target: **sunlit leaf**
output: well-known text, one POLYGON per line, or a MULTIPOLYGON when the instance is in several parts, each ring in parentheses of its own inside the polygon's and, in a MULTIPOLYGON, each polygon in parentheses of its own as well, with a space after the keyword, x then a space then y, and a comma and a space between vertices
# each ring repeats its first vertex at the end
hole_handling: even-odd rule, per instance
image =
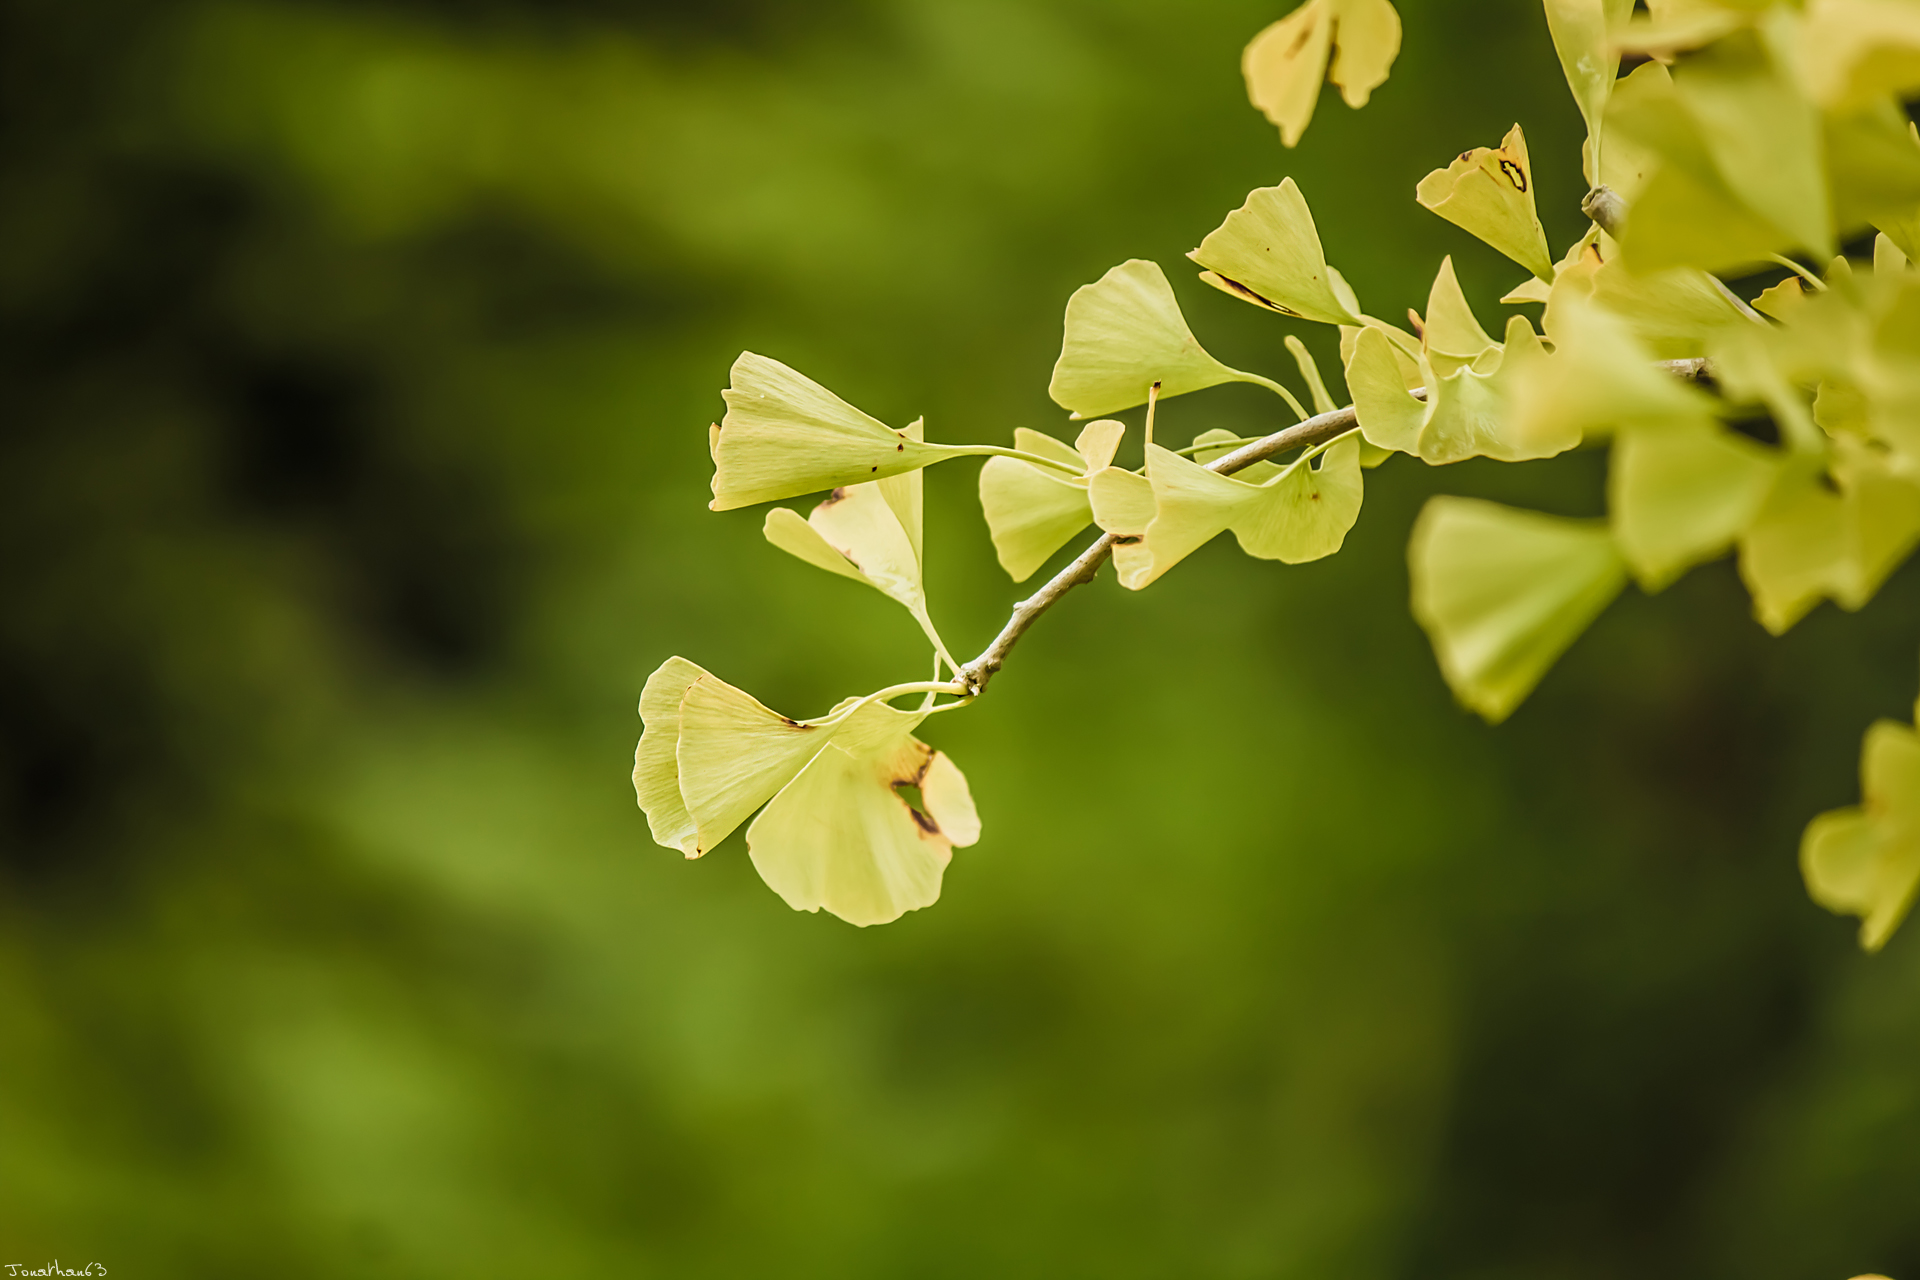
POLYGON ((1022 451, 1056 457, 1083 469, 1083 475, 1069 475, 1006 457, 990 458, 980 476, 980 499, 1000 565, 1017 582, 1027 578, 1094 520, 1087 492, 1090 475, 1109 466, 1126 429, 1122 422, 1101 419, 1085 426, 1072 449, 1051 437, 1022 429, 1016 430, 1016 444, 1022 451))
POLYGON ((1136 258, 1109 271, 1099 281, 1076 290, 1066 308, 1063 346, 1048 390, 1055 401, 1082 417, 1117 411, 1147 402, 1152 384, 1160 382, 1162 399, 1232 381, 1266 381, 1223 365, 1204 350, 1190 332, 1166 278, 1157 264, 1136 258))
POLYGON ((1778 465, 1771 451, 1704 418, 1694 423, 1677 422, 1650 429, 1624 430, 1617 437, 1610 460, 1609 509, 1615 540, 1643 589, 1658 591, 1691 566, 1725 553, 1754 519, 1772 487, 1778 465))
MULTIPOLYGON (((1757 30, 1736 32, 1689 57, 1674 73, 1675 92, 1690 113, 1719 174, 1745 206, 1783 231, 1792 245, 1824 256, 1833 252, 1833 236, 1819 114, 1768 46, 1768 36, 1757 30)), ((1791 21, 1783 10, 1768 17, 1769 29, 1791 21)), ((1791 40, 1785 30, 1777 38, 1791 40)))
POLYGON ((1597 147, 1602 139, 1606 106, 1618 73, 1620 55, 1610 38, 1610 29, 1622 26, 1633 10, 1633 0, 1546 0, 1545 11, 1551 37, 1568 84, 1588 128, 1589 142, 1597 147))
POLYGON ((1224 291, 1280 314, 1326 323, 1357 325, 1363 323, 1349 294, 1343 300, 1336 285, 1337 276, 1327 264, 1313 218, 1297 186, 1290 177, 1277 186, 1253 190, 1241 207, 1233 212, 1187 256, 1206 269, 1201 278, 1224 291))
POLYGON ((1850 235, 1870 223, 1899 225, 1920 209, 1920 142, 1900 105, 1890 98, 1860 108, 1845 116, 1828 115, 1823 122, 1828 179, 1832 194, 1834 223, 1843 235, 1850 235))
POLYGON ((1409 393, 1389 340, 1376 329, 1359 329, 1346 368, 1346 379, 1361 430, 1367 441, 1380 448, 1413 454, 1418 452, 1419 434, 1425 419, 1425 405, 1409 393))
POLYGON ((1555 443, 1632 424, 1647 425, 1663 422, 1693 422, 1711 413, 1712 399, 1654 367, 1650 353, 1632 334, 1623 320, 1575 296, 1562 297, 1556 292, 1549 335, 1557 343, 1554 353, 1516 373, 1511 390, 1513 438, 1522 442, 1555 443))
POLYGON ((736 359, 725 396, 729 411, 712 432, 714 510, 726 510, 910 472, 946 458, 968 454, 966 448, 928 444, 876 420, 782 363, 748 352, 736 359))
POLYGON ((680 706, 689 687, 709 674, 696 665, 676 656, 669 659, 648 678, 638 705, 644 728, 636 749, 633 781, 639 805, 646 815, 653 838, 663 847, 679 849, 689 858, 700 856, 697 828, 680 793, 677 754, 680 732, 680 706))
POLYGON ((1149 446, 1144 493, 1137 477, 1111 469, 1093 477, 1093 505, 1103 527, 1116 536, 1115 565, 1123 587, 1142 589, 1214 537, 1231 529, 1248 555, 1298 564, 1336 552, 1357 516, 1362 496, 1358 441, 1350 437, 1331 446, 1321 455, 1318 469, 1303 460, 1256 482, 1219 474, 1158 446, 1149 446))
POLYGON ((1812 898, 1833 912, 1860 916, 1860 946, 1869 951, 1878 951, 1903 921, 1920 886, 1920 737, 1912 727, 1882 720, 1870 727, 1863 741, 1861 767, 1863 806, 1822 813, 1807 827, 1801 847, 1801 867, 1812 898))
POLYGON ((912 532, 903 527, 895 510, 874 483, 838 488, 804 520, 787 508, 776 508, 767 515, 763 532, 769 542, 810 563, 869 584, 918 614, 925 608, 921 563, 912 532))
MULTIPOLYGON (((1784 197, 1791 211, 1824 204, 1826 187, 1821 167, 1819 116, 1754 48, 1752 33, 1745 34, 1746 58, 1729 54, 1703 66, 1684 94, 1675 77, 1655 64, 1644 65, 1620 83, 1608 108, 1605 178, 1630 201, 1622 246, 1629 268, 1642 272, 1680 265, 1716 270, 1757 263, 1769 253, 1794 247, 1796 237, 1765 209, 1751 206, 1740 182, 1749 178, 1763 200, 1780 192, 1782 179, 1811 181, 1818 194, 1784 197), (1798 147, 1796 154, 1782 156, 1777 170, 1750 173, 1773 158, 1774 143, 1766 133, 1773 115, 1797 121, 1778 141, 1782 148, 1798 147), (1751 119, 1742 114, 1748 97, 1770 108, 1751 119), (1706 111, 1713 128, 1700 121, 1698 111, 1706 111)), ((1821 234, 1812 242, 1817 249, 1831 239, 1822 215, 1821 234)))
POLYGON ((832 741, 774 796, 746 833, 751 859, 766 883, 797 911, 825 910, 857 926, 885 923, 937 900, 952 847, 974 843, 980 824, 964 778, 946 757, 910 735, 924 716, 874 702, 857 709, 835 732, 832 741), (899 792, 904 786, 918 789, 925 809, 915 809, 899 792))
POLYGON ((1440 666, 1457 698, 1491 722, 1503 720, 1532 690, 1552 664, 1623 588, 1627 569, 1603 523, 1547 516, 1473 499, 1443 496, 1430 499, 1417 521, 1409 547, 1413 612, 1433 643, 1440 666))
POLYGON ((1433 212, 1458 225, 1546 281, 1553 278, 1553 259, 1536 212, 1532 173, 1523 132, 1516 123, 1498 148, 1475 148, 1463 154, 1445 169, 1432 172, 1417 185, 1417 201, 1433 212))
POLYGON ((1400 46, 1401 29, 1398 15, 1387 0, 1311 0, 1262 31, 1247 46, 1241 63, 1251 101, 1280 129, 1285 146, 1295 146, 1312 117, 1323 83, 1331 77, 1350 107, 1364 106, 1373 89, 1385 80, 1400 46))
POLYGON ((1430 290, 1422 335, 1423 352, 1437 373, 1448 374, 1460 367, 1474 365, 1499 345, 1480 325, 1461 291, 1449 256, 1444 258, 1430 290))
POLYGON ((1847 112, 1887 96, 1908 97, 1920 88, 1920 10, 1911 4, 1876 0, 1825 0, 1808 8, 1806 27, 1799 48, 1805 82, 1815 100, 1830 110, 1847 112))
POLYGON ((1796 309, 1807 301, 1807 292, 1798 277, 1789 276, 1762 292, 1752 303, 1755 309, 1765 315, 1784 322, 1790 318, 1796 309))
POLYGON ((687 687, 680 706, 677 764, 681 795, 697 831, 692 857, 710 851, 791 780, 833 738, 832 726, 802 723, 775 713, 738 689, 708 674, 687 687))
POLYGON ((1825 596, 1848 610, 1862 607, 1920 539, 1920 486, 1891 470, 1865 446, 1850 446, 1844 439, 1834 442, 1843 455, 1832 470, 1831 484, 1819 459, 1803 458, 1782 469, 1756 520, 1740 538, 1740 573, 1753 599, 1756 617, 1771 633, 1784 633, 1825 596))
POLYGON ((636 752, 635 786, 657 842, 695 857, 715 847, 764 805, 746 835, 752 859, 768 884, 797 909, 829 911, 856 924, 881 923, 936 900, 951 846, 973 844, 981 828, 964 778, 948 759, 911 735, 927 712, 901 711, 877 700, 849 700, 818 721, 800 722, 784 717, 683 659, 673 658, 650 677, 640 704, 646 727, 636 752), (918 810, 899 792, 917 788, 922 805, 918 810))

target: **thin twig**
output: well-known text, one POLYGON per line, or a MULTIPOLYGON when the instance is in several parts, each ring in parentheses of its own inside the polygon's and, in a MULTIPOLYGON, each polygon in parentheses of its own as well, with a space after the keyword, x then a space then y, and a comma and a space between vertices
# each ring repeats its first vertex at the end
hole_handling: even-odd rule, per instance
MULTIPOLYGON (((956 687, 967 696, 977 696, 1003 664, 1008 653, 1038 618, 1073 588, 1093 580, 1102 564, 1111 556, 1115 536, 1104 532, 1063 570, 1031 596, 1016 605, 1007 623, 983 652, 956 672, 956 687)), ((1237 449, 1207 465, 1219 474, 1231 474, 1282 452, 1323 443, 1356 427, 1357 416, 1353 405, 1328 413, 1315 416, 1237 449)), ((1706 359, 1660 361, 1657 367, 1685 381, 1701 381, 1711 377, 1706 359)), ((1417 399, 1427 398, 1425 387, 1411 392, 1417 399)))

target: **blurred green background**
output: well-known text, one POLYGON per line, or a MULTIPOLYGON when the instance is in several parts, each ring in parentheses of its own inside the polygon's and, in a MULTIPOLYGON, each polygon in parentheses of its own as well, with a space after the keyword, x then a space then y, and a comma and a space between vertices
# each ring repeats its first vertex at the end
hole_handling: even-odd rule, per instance
MULTIPOLYGON (((651 844, 627 780, 644 676, 678 652, 794 715, 923 671, 925 656, 901 610, 764 546, 757 512, 708 513, 706 427, 743 346, 787 360, 887 420, 925 413, 933 439, 1007 441, 1016 425, 1072 434, 1044 393, 1066 294, 1132 255, 1165 264, 1201 338, 1227 362, 1291 377, 1281 322, 1200 286, 1180 257, 1254 186, 1298 178, 1335 261, 1378 315, 1417 305, 1447 252, 1489 327, 1519 272, 1411 201, 1420 175, 1524 122, 1555 246, 1579 233, 1578 124, 1533 4, 1406 0, 1404 55, 1365 112, 1328 100, 1296 153, 1245 104, 1237 53, 1283 7, 1251 0, 415 0, 406 4, 9 0, 0 5, 0 389, 0 1263, 101 1263, 117 1276, 1179 1277, 1840 1279, 1868 1269, 1920 1277, 1920 929, 1870 959, 1801 890, 1794 854, 1807 817, 1856 798, 1859 734, 1914 697, 1920 578, 1911 565, 1857 618, 1825 607, 1781 642, 1763 636, 1728 564, 1615 606, 1506 726, 1490 730, 1453 706, 1406 608, 1405 534, 1427 494, 1465 492, 1573 514, 1600 511, 1604 458, 1379 470, 1344 554, 1300 569, 1244 560, 1227 539, 1137 597, 1104 578, 1045 619, 978 707, 931 728, 970 776, 987 834, 955 858, 939 905, 877 930, 791 912, 758 881, 737 838, 696 864, 651 844)), ((931 591, 955 648, 977 650, 1024 591, 998 574, 965 464, 928 474, 931 591)), ((1278 402, 1238 386, 1168 403, 1162 432, 1272 429, 1278 402)))

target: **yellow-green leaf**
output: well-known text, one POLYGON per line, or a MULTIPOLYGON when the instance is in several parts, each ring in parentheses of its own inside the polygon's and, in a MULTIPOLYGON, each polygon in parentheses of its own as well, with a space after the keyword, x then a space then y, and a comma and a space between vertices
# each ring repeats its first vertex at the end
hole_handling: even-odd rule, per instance
POLYGON ((1231 381, 1267 381, 1227 367, 1208 354, 1191 334, 1166 278, 1157 263, 1135 259, 1109 270, 1099 281, 1076 290, 1067 304, 1063 347, 1048 390, 1055 401, 1083 418, 1146 403, 1152 383, 1161 383, 1160 397, 1169 397, 1231 381))
POLYGON ((1093 520, 1086 484, 1009 457, 990 458, 979 475, 979 495, 999 563, 1014 581, 1024 581, 1093 520))
POLYGON ((1552 664, 1620 591, 1626 580, 1626 568, 1605 526, 1598 522, 1557 518, 1472 499, 1443 496, 1430 499, 1417 521, 1409 547, 1413 612, 1433 643, 1440 666, 1458 699, 1492 723, 1502 721, 1532 690, 1552 664))
POLYGON ((926 443, 876 420, 780 362, 748 352, 736 359, 724 397, 729 408, 722 422, 711 430, 711 447, 714 465, 712 510, 726 510, 906 473, 970 450, 926 443))
POLYGON ((711 850, 791 780, 832 739, 831 727, 798 722, 769 710, 741 690, 705 674, 687 688, 680 704, 680 729, 676 754, 681 795, 698 833, 690 857, 711 850))
POLYGON ((1304 458, 1256 483, 1220 474, 1158 446, 1149 446, 1144 494, 1136 476, 1109 468, 1092 479, 1093 506, 1103 528, 1116 537, 1115 566, 1123 587, 1142 589, 1211 539, 1231 529, 1249 555, 1297 564, 1336 552, 1357 516, 1362 495, 1357 440, 1350 438, 1328 447, 1317 470, 1304 458))
POLYGON ((1702 417, 1700 421, 1621 431, 1614 445, 1609 474, 1609 509, 1615 540, 1643 589, 1658 591, 1690 567, 1720 555, 1750 526, 1770 491, 1779 465, 1773 452, 1702 417))
POLYGON ((1331 54, 1331 77, 1350 107, 1364 106, 1372 90, 1385 80, 1399 48, 1401 32, 1398 15, 1387 0, 1311 0, 1260 32, 1246 47, 1241 63, 1251 101, 1280 129, 1284 146, 1295 146, 1312 117, 1323 83, 1328 79, 1331 54))
POLYGON ((1278 186, 1254 189, 1240 208, 1234 211, 1187 256, 1206 269, 1201 279, 1228 293, 1278 313, 1324 323, 1358 325, 1363 323, 1350 296, 1342 299, 1336 275, 1328 265, 1311 213, 1297 185, 1289 177, 1278 186))
POLYGON ((851 715, 847 723, 767 805, 747 833, 750 855, 763 880, 797 911, 825 910, 857 926, 885 923, 937 900, 952 847, 977 840, 980 824, 963 776, 946 757, 910 735, 923 716, 871 702, 851 715), (901 787, 919 788, 925 810, 916 809, 898 792, 901 787))
POLYGON ((1633 0, 1546 0, 1545 8, 1550 34, 1569 86, 1588 128, 1590 146, 1598 150, 1603 134, 1605 109, 1618 74, 1619 52, 1610 39, 1610 29, 1623 25, 1633 10, 1633 0))
POLYGON ((1464 153, 1445 169, 1432 172, 1417 185, 1418 203, 1459 226, 1548 282, 1553 279, 1553 259, 1536 211, 1532 174, 1523 131, 1516 123, 1498 148, 1478 147, 1464 153))
MULTIPOLYGON (((1819 113, 1768 46, 1769 31, 1736 31, 1685 60, 1674 73, 1674 90, 1695 121, 1719 175, 1745 206, 1783 231, 1793 245, 1824 256, 1833 253, 1833 231, 1825 173, 1823 137, 1819 113)), ((1769 29, 1793 21, 1785 10, 1777 10, 1763 21, 1769 29)), ((1776 38, 1788 41, 1792 36, 1783 30, 1776 38)))
POLYGON ((681 850, 689 859, 700 855, 696 826, 681 796, 677 756, 680 732, 680 706, 689 687, 709 673, 677 655, 669 659, 648 678, 638 705, 644 728, 636 748, 633 781, 639 805, 646 815, 653 838, 660 846, 681 850))
POLYGON ((1906 917, 1920 883, 1920 738, 1911 727, 1884 720, 1871 726, 1863 741, 1861 771, 1864 806, 1823 813, 1807 827, 1801 847, 1801 866, 1811 896, 1828 910, 1861 917, 1860 946, 1869 951, 1878 951, 1906 917))

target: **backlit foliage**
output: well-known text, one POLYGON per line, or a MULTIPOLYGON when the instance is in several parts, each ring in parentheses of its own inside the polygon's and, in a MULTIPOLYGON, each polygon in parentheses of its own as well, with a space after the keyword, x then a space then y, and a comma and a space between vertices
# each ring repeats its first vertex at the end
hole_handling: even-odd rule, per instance
MULTIPOLYGON (((972 704, 1005 652, 959 663, 934 628, 922 582, 920 469, 949 458, 988 455, 979 491, 1000 564, 1019 582, 1093 524, 1124 588, 1142 589, 1224 532, 1252 557, 1294 565, 1334 554, 1361 512, 1365 470, 1401 453, 1435 467, 1478 456, 1517 463, 1599 443, 1611 448, 1606 519, 1570 520, 1452 496, 1431 499, 1411 537, 1412 606, 1459 701, 1493 722, 1505 718, 1629 582, 1656 593, 1692 567, 1733 551, 1762 626, 1783 633, 1823 599, 1858 610, 1920 541, 1920 274, 1920 140, 1901 103, 1920 88, 1920 6, 1897 0, 1809 0, 1808 4, 1655 0, 1639 15, 1623 0, 1544 0, 1554 46, 1588 130, 1583 156, 1591 229, 1556 256, 1543 228, 1524 130, 1469 148, 1417 184, 1418 203, 1483 240, 1525 271, 1504 303, 1544 308, 1487 325, 1465 301, 1449 260, 1439 263, 1425 310, 1402 325, 1371 315, 1326 257, 1305 196, 1292 179, 1251 192, 1191 254, 1205 282, 1257 308, 1338 328, 1350 409, 1340 411, 1303 344, 1287 341, 1314 412, 1277 378, 1224 365, 1191 332, 1160 265, 1136 258, 1072 295, 1050 393, 1076 419, 1148 405, 1143 469, 1114 465, 1126 426, 1100 418, 1072 443, 1022 428, 1011 445, 929 443, 921 423, 889 427, 773 359, 741 355, 712 442, 716 511, 833 490, 807 517, 779 508, 766 517, 767 540, 808 562, 875 587, 908 609, 933 646, 933 677, 849 700, 813 721, 786 719, 678 657, 648 681, 634 782, 657 841, 697 858, 765 806, 746 834, 755 866, 788 903, 866 925, 933 902, 952 847, 970 845, 980 828, 959 769, 911 735, 933 715, 972 704), (1230 382, 1268 387, 1301 425, 1257 443, 1209 431, 1182 448, 1152 435, 1158 401, 1230 382), (1795 273, 1754 300, 1740 299, 1720 279, 1774 263, 1795 273), (1835 256, 1874 235, 1871 262, 1835 256)), ((1807 829, 1802 862, 1814 898, 1863 919, 1862 944, 1877 949, 1905 916, 1920 877, 1920 751, 1912 728, 1883 722, 1869 731, 1863 761, 1864 808, 1823 815, 1807 829)), ((1386 0, 1311 0, 1253 38, 1243 66, 1251 99, 1295 146, 1329 80, 1355 108, 1385 79, 1400 45, 1400 21, 1386 0)), ((1079 561, 1034 598, 1041 608, 1093 571, 1079 561)))

